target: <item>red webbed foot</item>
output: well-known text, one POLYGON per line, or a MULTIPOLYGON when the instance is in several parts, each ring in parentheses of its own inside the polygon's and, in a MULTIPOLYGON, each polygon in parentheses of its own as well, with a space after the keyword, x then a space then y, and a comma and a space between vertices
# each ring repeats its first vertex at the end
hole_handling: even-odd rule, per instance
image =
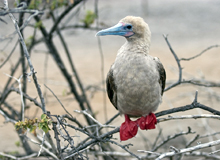
POLYGON ((135 121, 137 121, 137 123, 142 130, 147 129, 145 130, 150 129, 155 129, 155 125, 157 122, 157 121, 156 117, 154 113, 150 113, 148 116, 144 117, 143 116, 135 121))
POLYGON ((138 129, 138 125, 136 121, 131 121, 128 115, 125 114, 125 122, 123 123, 122 124, 120 128, 120 140, 123 141, 127 140, 133 137, 137 134, 138 129))

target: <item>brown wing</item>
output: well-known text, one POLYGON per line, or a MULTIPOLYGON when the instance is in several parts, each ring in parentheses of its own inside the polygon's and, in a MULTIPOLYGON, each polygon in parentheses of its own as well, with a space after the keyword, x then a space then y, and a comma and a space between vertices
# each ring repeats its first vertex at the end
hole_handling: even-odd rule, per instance
POLYGON ((116 86, 114 82, 113 71, 114 70, 110 69, 107 75, 106 82, 107 93, 110 100, 113 105, 116 109, 118 109, 117 106, 117 97, 116 86))
POLYGON ((155 57, 155 59, 157 63, 157 67, 159 72, 159 76, 160 76, 159 82, 161 86, 162 91, 161 94, 162 96, 165 88, 166 78, 166 73, 164 68, 162 64, 159 59, 160 58, 155 57))

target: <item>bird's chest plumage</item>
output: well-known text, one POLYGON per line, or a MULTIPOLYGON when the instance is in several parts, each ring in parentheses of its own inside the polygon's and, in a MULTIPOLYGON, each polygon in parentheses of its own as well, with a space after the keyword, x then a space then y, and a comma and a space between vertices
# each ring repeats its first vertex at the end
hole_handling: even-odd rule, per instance
POLYGON ((115 62, 112 67, 113 71, 114 81, 116 86, 117 94, 117 106, 119 110, 123 114, 127 114, 133 116, 139 116, 146 115, 156 110, 161 100, 161 90, 160 86, 158 82, 159 78, 159 74, 157 70, 157 67, 155 62, 151 56, 142 54, 119 54, 117 57, 115 62))

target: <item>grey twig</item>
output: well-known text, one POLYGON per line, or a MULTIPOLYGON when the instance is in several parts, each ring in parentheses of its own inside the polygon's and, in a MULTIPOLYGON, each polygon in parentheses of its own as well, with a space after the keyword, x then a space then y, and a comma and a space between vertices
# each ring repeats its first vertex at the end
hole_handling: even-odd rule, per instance
POLYGON ((216 45, 218 44, 214 45, 208 47, 198 54, 189 58, 180 58, 180 62, 181 60, 184 61, 188 61, 196 58, 200 56, 207 51, 213 48, 215 48, 220 47, 220 45, 216 45))
POLYGON ((66 109, 62 103, 59 99, 54 93, 48 86, 44 84, 45 87, 50 91, 60 104, 62 107, 66 112, 69 116, 73 118, 73 117, 66 109))
POLYGON ((5 60, 4 61, 0 66, 0 68, 2 68, 6 62, 10 59, 11 55, 15 52, 14 51, 16 48, 18 44, 18 40, 15 45, 12 49, 12 50, 5 60))
POLYGON ((195 141, 199 139, 200 135, 198 133, 195 137, 186 144, 186 148, 189 148, 187 147, 191 146, 191 144, 195 142, 195 141))
POLYGON ((170 120, 185 119, 192 119, 205 118, 209 118, 216 119, 220 120, 220 116, 218 115, 212 115, 206 114, 203 114, 199 115, 189 115, 175 116, 168 116, 167 118, 163 118, 157 119, 157 121, 158 123, 170 120))
POLYGON ((204 53, 209 50, 213 48, 220 47, 220 45, 216 45, 210 46, 204 50, 199 54, 190 58, 183 58, 179 59, 177 55, 173 49, 169 41, 168 40, 168 35, 163 35, 168 46, 175 59, 177 63, 179 72, 179 76, 177 82, 172 83, 171 85, 166 88, 165 87, 165 92, 166 91, 178 85, 183 84, 191 84, 200 86, 211 87, 220 87, 220 84, 215 82, 208 81, 202 80, 186 80, 182 79, 182 69, 183 71, 180 61, 183 60, 188 61, 192 59, 196 58, 204 53))
POLYGON ((212 136, 219 134, 220 134, 220 132, 216 132, 214 133, 213 133, 205 135, 200 136, 199 139, 202 138, 204 138, 212 136))
POLYGON ((4 116, 6 122, 12 122, 14 124, 18 121, 16 121, 10 118, 1 110, 0 109, 0 114, 4 116))
POLYGON ((81 25, 77 24, 75 25, 71 25, 63 26, 59 29, 61 30, 76 29, 82 29, 95 31, 104 29, 102 28, 104 27, 85 27, 85 25, 81 25))
POLYGON ((220 83, 213 82, 211 81, 201 80, 197 80, 191 79, 193 80, 183 80, 182 79, 181 84, 191 84, 199 86, 208 87, 220 87, 220 83))
POLYGON ((52 123, 55 137, 57 144, 57 148, 59 156, 60 159, 61 157, 61 160, 63 160, 62 152, 60 144, 60 140, 58 134, 57 128, 56 127, 56 123, 52 123))
POLYGON ((57 28, 60 23, 60 22, 65 16, 66 15, 70 12, 72 8, 73 8, 81 2, 85 0, 74 0, 74 3, 72 5, 68 6, 68 8, 64 10, 56 20, 56 21, 52 27, 48 35, 49 40, 51 38, 54 31, 56 31, 57 28))
POLYGON ((21 157, 17 157, 12 155, 1 152, 0 151, 0 155, 3 157, 6 157, 10 159, 21 160, 23 160, 35 157, 37 156, 37 153, 35 153, 21 157))
POLYGON ((210 107, 204 105, 197 102, 197 96, 198 92, 196 90, 195 99, 191 104, 183 106, 170 109, 156 113, 155 112, 156 117, 157 117, 170 114, 172 113, 181 112, 188 110, 195 109, 195 108, 199 108, 207 111, 216 115, 219 115, 220 117, 220 111, 214 109, 210 107))
MULTIPOLYGON (((15 28, 16 31, 19 37, 19 40, 22 45, 25 56, 27 58, 28 64, 30 68, 31 73, 29 74, 33 76, 32 77, 34 81, 35 86, 36 88, 41 101, 42 109, 43 113, 46 113, 45 103, 40 86, 37 79, 36 74, 34 70, 34 68, 30 58, 29 53, 28 51, 22 35, 18 26, 17 21, 11 12, 10 14, 9 12, 9 16, 14 24, 15 28)), ((56 153, 55 147, 51 138, 50 134, 48 133, 46 134, 48 139, 52 146, 54 153, 56 153)), ((5 9, 7 10, 8 9, 5 5, 5 9)))
POLYGON ((205 148, 213 146, 218 145, 220 144, 220 140, 215 140, 217 141, 213 141, 206 143, 197 145, 189 148, 179 149, 179 152, 177 153, 175 151, 164 153, 163 153, 155 160, 160 160, 166 157, 170 157, 175 155, 178 154, 187 153, 185 152, 190 152, 205 148))
POLYGON ((180 84, 182 80, 182 68, 180 62, 180 61, 177 55, 172 48, 168 40, 168 35, 163 35, 163 37, 164 37, 166 42, 168 46, 176 61, 178 66, 179 72, 179 77, 176 83, 173 84, 167 87, 164 91, 166 91, 180 84))
POLYGON ((93 121, 101 127, 104 128, 115 128, 115 126, 105 125, 102 124, 93 117, 92 118, 92 114, 91 116, 88 112, 84 111, 86 110, 82 111, 75 110, 76 111, 74 112, 81 113, 87 116, 93 121))
MULTIPOLYGON (((33 98, 28 95, 29 94, 23 93, 23 97, 24 97, 35 104, 37 106, 41 108, 42 108, 41 104, 35 99, 37 98, 33 98)), ((16 88, 12 87, 8 89, 8 92, 13 91, 19 94, 20 94, 20 90, 16 88)))
POLYGON ((183 131, 179 133, 177 133, 173 135, 167 137, 167 139, 166 139, 152 149, 152 152, 157 151, 157 149, 158 149, 169 141, 176 138, 177 137, 184 135, 190 134, 194 134, 196 132, 192 132, 190 127, 188 127, 188 131, 185 132, 183 131))
POLYGON ((154 149, 157 143, 157 142, 159 139, 162 133, 162 129, 160 129, 158 134, 152 146, 152 151, 154 149))
MULTIPOLYGON (((62 37, 62 33, 61 33, 59 28, 57 27, 56 31, 57 31, 59 37, 64 48, 66 55, 68 58, 69 63, 71 67, 73 73, 75 77, 80 89, 82 94, 82 98, 85 102, 87 106, 93 117, 95 116, 92 111, 92 109, 86 95, 84 88, 79 76, 75 67, 72 60, 70 52, 65 41, 63 35, 62 37)), ((54 22, 56 21, 54 16, 52 11, 51 14, 51 15, 54 22)))
POLYGON ((15 28, 19 36, 20 43, 22 44, 23 49, 25 56, 26 57, 30 68, 31 74, 33 77, 35 83, 36 89, 37 87, 38 94, 41 100, 42 105, 42 109, 45 114, 46 112, 44 99, 42 93, 42 92, 38 83, 38 82, 37 78, 35 74, 36 74, 34 70, 34 68, 31 61, 26 45, 22 36, 19 28, 15 18, 10 12, 9 15, 15 26, 15 28))
POLYGON ((120 147, 127 152, 131 154, 130 155, 140 160, 142 159, 137 155, 127 149, 128 148, 130 147, 128 146, 134 146, 132 144, 124 145, 122 145, 114 141, 110 140, 109 141, 109 142, 114 144, 120 147))
POLYGON ((212 155, 212 154, 205 152, 193 151, 195 152, 188 152, 184 154, 184 156, 195 157, 202 157, 210 159, 220 160, 220 156, 215 154, 212 155))

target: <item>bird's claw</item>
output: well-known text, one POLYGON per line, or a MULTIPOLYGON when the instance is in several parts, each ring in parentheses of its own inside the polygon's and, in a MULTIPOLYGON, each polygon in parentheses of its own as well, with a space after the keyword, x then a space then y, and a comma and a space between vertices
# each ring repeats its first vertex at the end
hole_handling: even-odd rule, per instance
POLYGON ((138 128, 137 122, 135 121, 131 121, 129 117, 127 116, 129 115, 125 115, 125 122, 123 123, 122 124, 120 128, 120 140, 123 141, 127 140, 133 137, 137 134, 138 128))
POLYGON ((156 117, 154 113, 150 113, 149 115, 145 117, 143 116, 135 121, 131 121, 128 115, 125 115, 125 122, 123 123, 122 124, 120 128, 120 140, 123 141, 127 140, 133 137, 137 134, 138 129, 138 125, 142 130, 153 129, 155 129, 155 125, 157 122, 157 121, 156 117))
POLYGON ((144 130, 147 129, 145 130, 150 129, 154 129, 156 128, 155 125, 157 122, 157 121, 156 117, 154 113, 150 113, 149 115, 145 117, 143 116, 140 118, 136 120, 137 124, 139 125, 140 129, 144 130))

